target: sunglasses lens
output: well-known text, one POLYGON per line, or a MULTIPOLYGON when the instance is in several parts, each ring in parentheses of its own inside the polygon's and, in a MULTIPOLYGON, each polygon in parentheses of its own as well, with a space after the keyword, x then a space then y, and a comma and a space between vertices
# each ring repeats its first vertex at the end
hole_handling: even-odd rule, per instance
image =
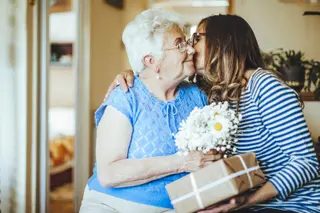
POLYGON ((192 45, 193 47, 196 43, 196 37, 198 36, 194 35, 193 36, 192 45))
POLYGON ((192 46, 192 39, 188 39, 187 41, 187 45, 192 46))

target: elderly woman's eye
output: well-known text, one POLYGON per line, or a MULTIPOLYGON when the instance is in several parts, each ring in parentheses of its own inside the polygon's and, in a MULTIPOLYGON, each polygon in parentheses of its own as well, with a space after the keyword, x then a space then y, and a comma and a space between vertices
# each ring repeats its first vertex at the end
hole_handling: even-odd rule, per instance
POLYGON ((195 36, 195 41, 198 42, 200 41, 201 37, 199 36, 195 36))

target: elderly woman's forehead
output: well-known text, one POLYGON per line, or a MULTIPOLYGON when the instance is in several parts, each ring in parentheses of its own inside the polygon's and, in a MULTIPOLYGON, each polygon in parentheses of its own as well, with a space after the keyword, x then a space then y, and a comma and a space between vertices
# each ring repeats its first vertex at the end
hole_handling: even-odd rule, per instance
POLYGON ((186 36, 185 35, 179 28, 177 29, 174 28, 172 29, 166 33, 164 34, 166 35, 165 38, 168 39, 174 39, 172 40, 181 39, 185 39, 186 36))

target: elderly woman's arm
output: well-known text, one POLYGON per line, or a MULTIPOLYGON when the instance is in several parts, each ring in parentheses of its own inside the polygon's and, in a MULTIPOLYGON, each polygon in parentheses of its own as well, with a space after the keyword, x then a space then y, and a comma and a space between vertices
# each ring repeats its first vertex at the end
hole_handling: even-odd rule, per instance
POLYGON ((99 124, 97 131, 97 142, 96 146, 97 166, 97 172, 100 183, 103 187, 120 187, 140 185, 165 176, 187 171, 194 171, 204 166, 204 163, 214 160, 215 155, 204 155, 200 152, 195 152, 186 156, 175 155, 142 159, 127 159, 127 154, 130 143, 132 131, 132 127, 126 116, 113 107, 108 106, 105 111, 99 124))

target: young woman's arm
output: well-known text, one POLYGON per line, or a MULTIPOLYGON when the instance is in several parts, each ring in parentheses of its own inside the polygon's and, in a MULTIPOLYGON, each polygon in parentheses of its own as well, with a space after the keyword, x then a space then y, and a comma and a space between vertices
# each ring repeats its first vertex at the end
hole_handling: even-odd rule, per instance
MULTIPOLYGON (((319 166, 313 146, 308 128, 305 120, 302 111, 297 95, 293 90, 274 77, 267 74, 260 75, 254 90, 255 95, 255 102, 260 112, 263 123, 270 133, 274 140, 273 141, 277 148, 279 148, 290 158, 289 162, 281 162, 287 165, 279 170, 276 175, 272 176, 264 185, 251 195, 245 196, 240 196, 230 201, 230 203, 217 206, 209 210, 203 210, 198 213, 214 213, 227 212, 233 209, 245 206, 250 206, 264 202, 278 196, 281 199, 285 200, 298 189, 314 179, 319 175, 319 166)), ((270 149, 271 154, 272 154, 272 149, 270 149)))
MULTIPOLYGON (((268 180, 277 190, 281 199, 285 200, 298 189, 314 179, 319 175, 319 166, 311 138, 299 101, 298 96, 293 90, 274 77, 263 76, 260 80, 259 93, 256 102, 261 115, 262 121, 264 125, 270 133, 273 138, 273 142, 276 147, 280 148, 283 153, 289 158, 289 162, 281 162, 286 165, 268 180)), ((285 159, 278 159, 278 161, 282 161, 285 159)))
POLYGON ((110 85, 107 92, 105 96, 105 99, 109 97, 110 93, 115 89, 117 85, 120 85, 121 89, 122 87, 123 92, 127 92, 129 87, 132 87, 133 85, 134 78, 134 74, 132 70, 126 70, 117 75, 116 77, 110 85))

